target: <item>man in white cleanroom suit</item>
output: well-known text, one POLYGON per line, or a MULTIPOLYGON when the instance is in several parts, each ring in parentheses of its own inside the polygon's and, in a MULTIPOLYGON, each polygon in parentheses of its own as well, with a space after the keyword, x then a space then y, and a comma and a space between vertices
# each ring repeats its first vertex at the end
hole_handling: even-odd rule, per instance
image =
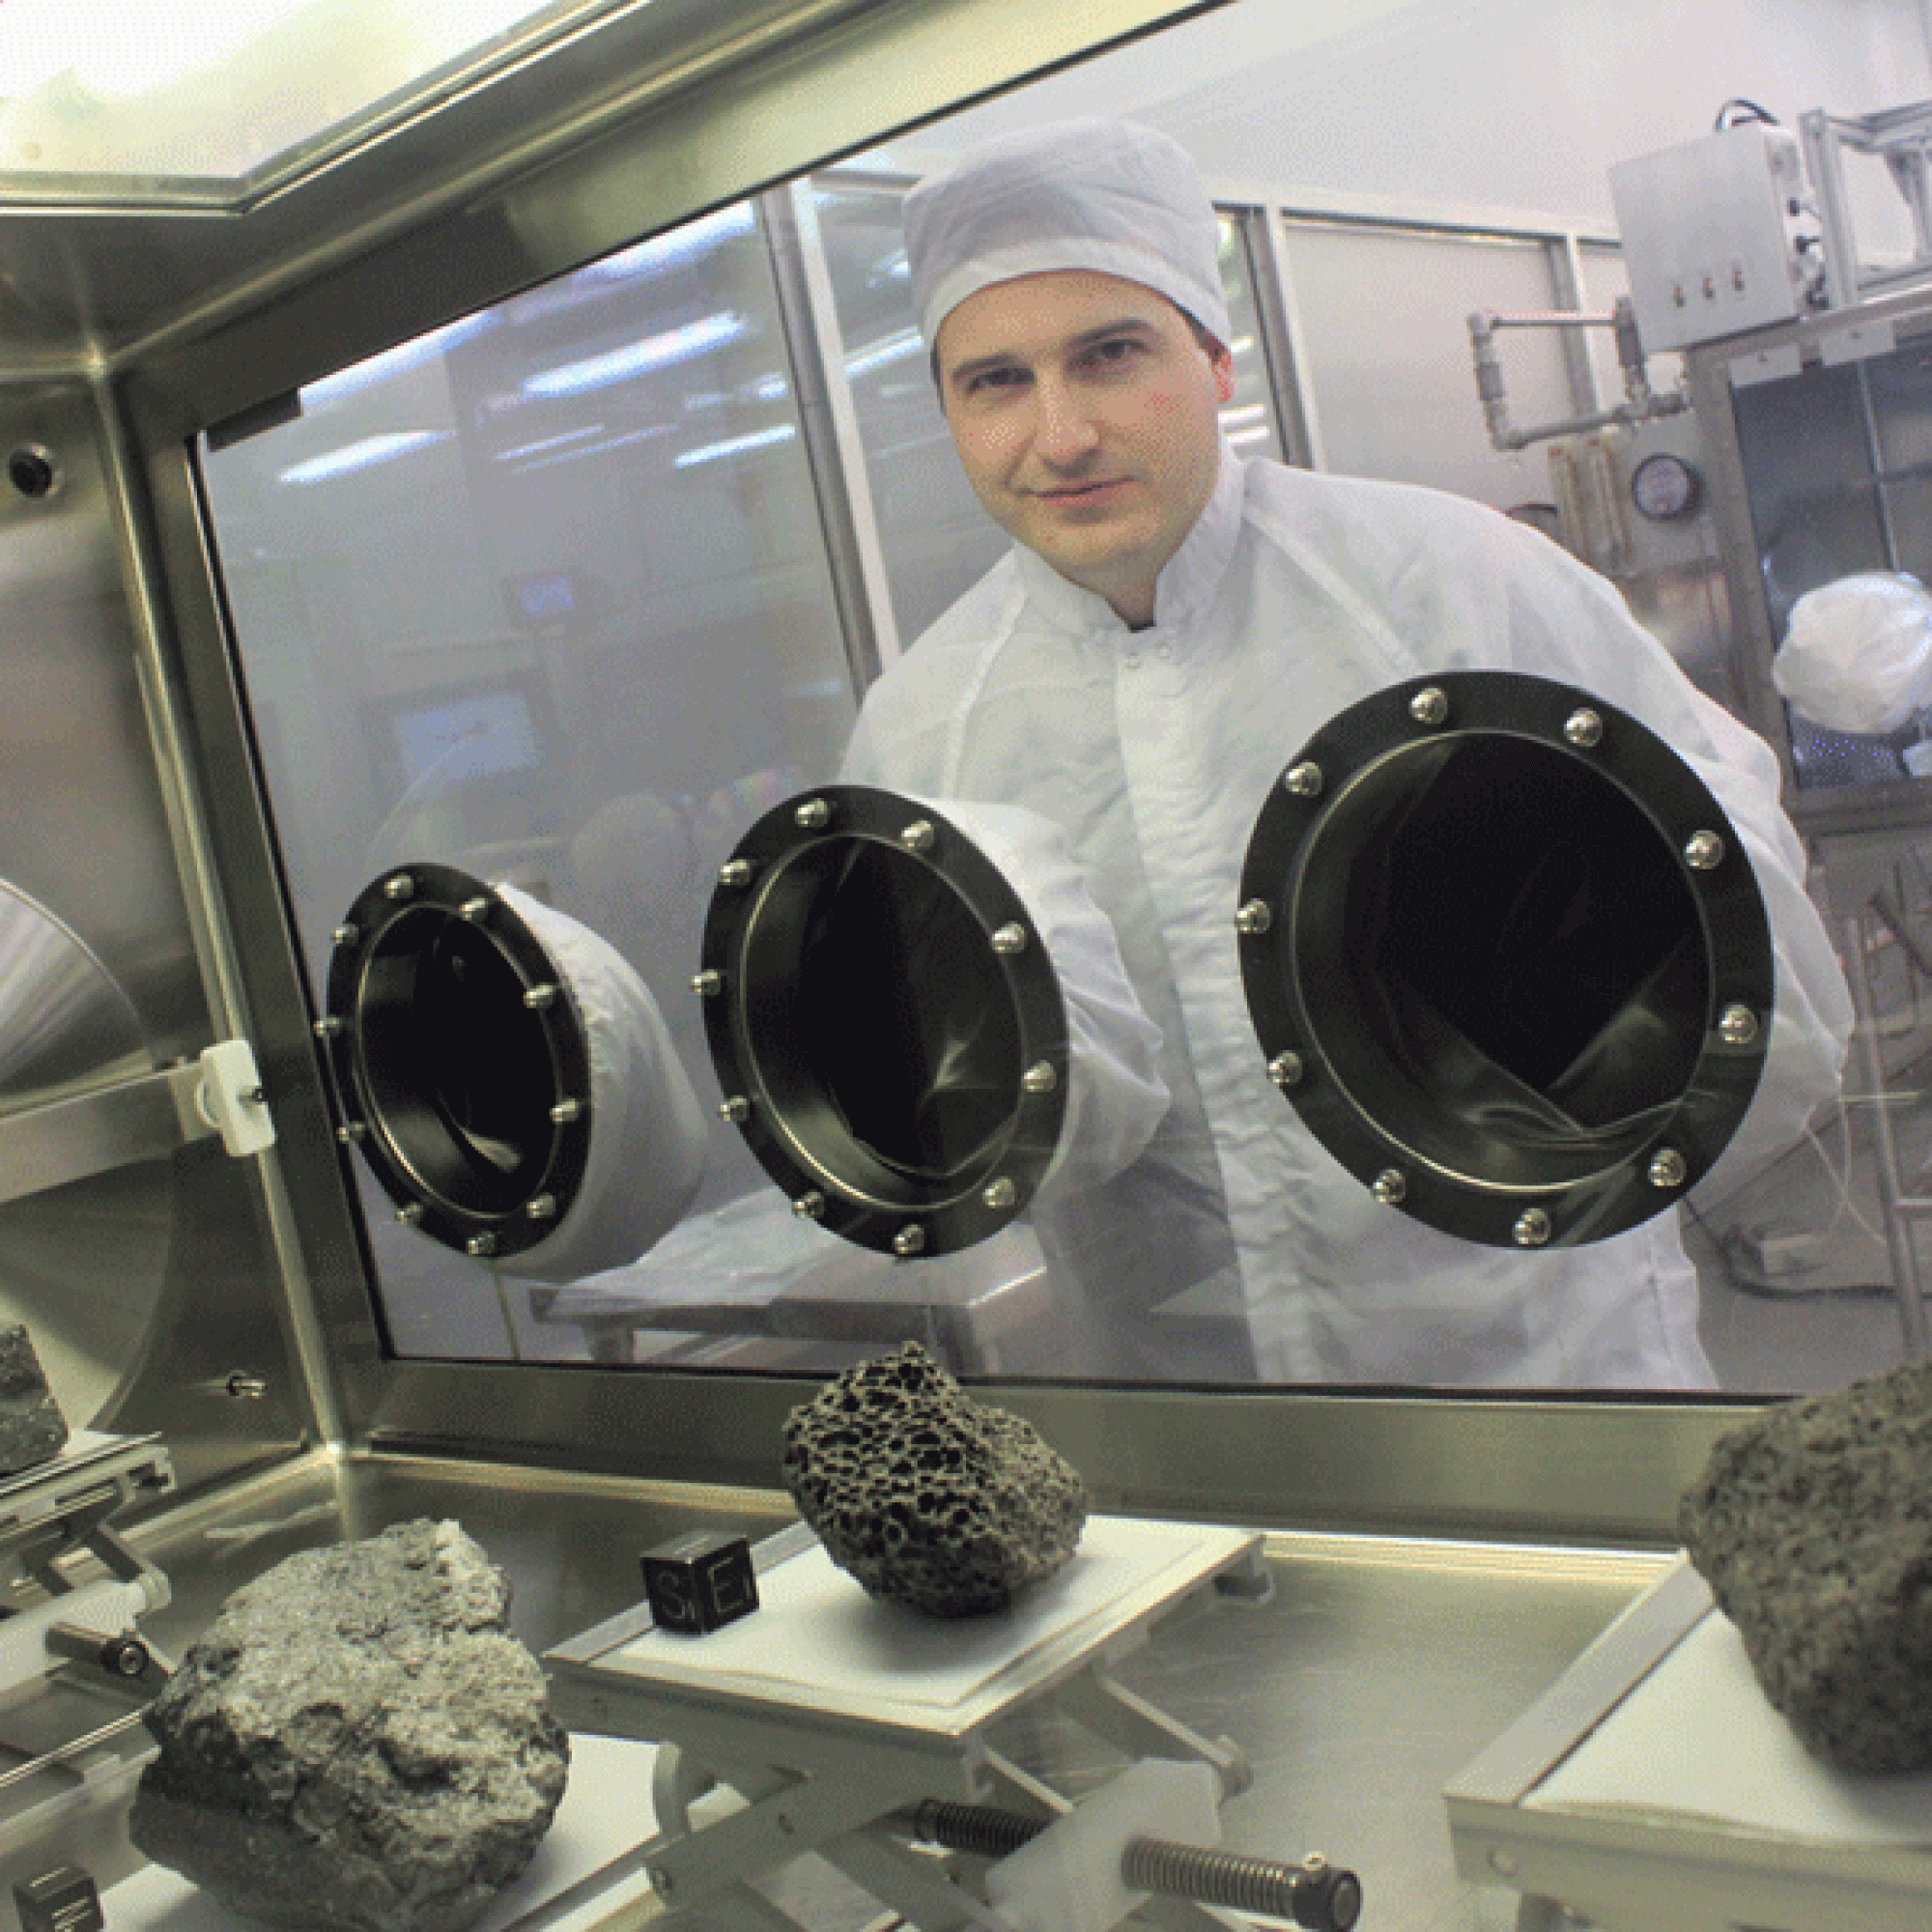
POLYGON ((1222 1374, 1293 1381, 1700 1388, 1714 1379, 1698 1340, 1696 1284, 1671 1214, 1595 1246, 1529 1253, 1465 1244, 1378 1204, 1309 1134, 1265 1074, 1243 997, 1231 912, 1252 822, 1286 761, 1335 712, 1395 681, 1466 667, 1517 668, 1582 686, 1645 721, 1697 769, 1747 842, 1777 937, 1776 1016, 1763 1084, 1724 1167, 1736 1174, 1792 1140, 1835 1086, 1853 1015, 1834 953, 1803 888, 1804 852, 1778 803, 1778 773, 1769 748, 1693 688, 1603 581, 1547 540, 1482 505, 1428 490, 1320 475, 1235 456, 1218 427, 1233 383, 1213 212, 1188 156, 1163 135, 1093 121, 996 139, 916 186, 905 209, 912 289, 950 427, 971 484, 1015 547, 889 670, 864 703, 845 776, 924 796, 1021 805, 1059 823, 1115 930, 1129 978, 1159 1033, 1169 1106, 1145 1152, 1109 1181, 1041 1203, 1034 1220, 1059 1293, 1089 1318, 1067 1364, 1136 1378, 1190 1374, 1162 1340, 1215 1302, 1243 1312, 1253 1362, 1223 1356, 1222 1374))

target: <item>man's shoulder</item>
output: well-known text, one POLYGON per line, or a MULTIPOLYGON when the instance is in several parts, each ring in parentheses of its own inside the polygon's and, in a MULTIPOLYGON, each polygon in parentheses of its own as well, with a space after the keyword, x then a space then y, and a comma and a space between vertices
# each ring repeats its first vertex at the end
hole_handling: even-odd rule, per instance
POLYGON ((1345 545, 1359 554, 1413 554, 1420 549, 1451 559, 1499 548, 1513 551, 1524 545, 1553 548, 1532 531, 1488 504, 1433 487, 1408 482, 1312 471, 1269 461, 1249 464, 1245 510, 1247 521, 1264 536, 1286 544, 1303 540, 1345 545))

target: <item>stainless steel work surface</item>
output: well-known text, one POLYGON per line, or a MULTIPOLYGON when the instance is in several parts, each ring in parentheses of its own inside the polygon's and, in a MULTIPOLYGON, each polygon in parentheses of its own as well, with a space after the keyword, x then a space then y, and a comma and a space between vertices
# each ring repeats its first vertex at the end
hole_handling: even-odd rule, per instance
MULTIPOLYGON (((1256 1784, 1223 1812, 1229 1848, 1288 1858, 1317 1849, 1360 1873, 1367 1896, 1363 1926, 1417 1932, 1472 1932, 1493 1909, 1456 1877, 1441 1790, 1460 1769, 1528 1708, 1590 1641, 1670 1563, 1667 1552, 1602 1551, 1275 1531, 1265 1541, 1276 1588, 1269 1603, 1210 1605, 1181 1612, 1120 1668, 1122 1680, 1207 1737, 1231 1736, 1253 1761, 1256 1784)), ((793 1516, 779 1492, 709 1490, 443 1462, 311 1458, 151 1522, 134 1540, 169 1574, 175 1599, 149 1623, 151 1636, 178 1655, 234 1588, 296 1549, 364 1535, 418 1515, 457 1518, 513 1577, 515 1629, 535 1649, 553 1647, 639 1599, 638 1553, 685 1526, 730 1527, 755 1540, 793 1516)), ((1021 1719, 1004 1748, 1062 1788, 1077 1792, 1115 1769, 1085 1734, 1021 1719)), ((862 1922, 835 1889, 811 1900, 834 1932, 862 1922)))

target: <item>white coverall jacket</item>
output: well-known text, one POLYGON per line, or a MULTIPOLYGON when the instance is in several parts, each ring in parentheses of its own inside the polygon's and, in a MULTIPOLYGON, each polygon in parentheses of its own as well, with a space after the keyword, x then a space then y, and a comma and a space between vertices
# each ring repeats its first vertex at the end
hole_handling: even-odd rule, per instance
POLYGON ((1017 547, 933 626, 867 696, 843 776, 925 796, 1019 804, 1059 823, 1114 929, 1129 979, 1163 1038, 1159 1065, 1172 1100, 1143 1153, 1109 1181, 1041 1201, 1033 1219, 1059 1294, 1083 1314, 1065 1366, 1141 1379, 1201 1373, 1174 1362, 1151 1308, 1215 1299, 1243 1311, 1253 1361, 1223 1357, 1222 1373, 1275 1381, 1698 1388, 1714 1380, 1696 1333, 1697 1288, 1671 1213, 1594 1246, 1529 1253, 1462 1243, 1379 1204, 1314 1140, 1266 1075, 1243 997, 1233 921, 1240 865, 1257 812, 1287 761, 1332 714, 1394 681, 1463 668, 1517 668, 1581 686, 1640 718, 1678 751, 1720 800, 1748 848, 1776 937, 1776 1013, 1763 1083, 1721 1172, 1740 1173, 1790 1142, 1835 1089, 1853 1013, 1833 949, 1803 886, 1804 853, 1779 803, 1776 762, 1763 743, 1693 688, 1605 582, 1549 542, 1481 505, 1415 487, 1327 477, 1236 458, 1227 446, 1208 507, 1158 580, 1153 627, 1131 633, 1104 602, 1017 547))

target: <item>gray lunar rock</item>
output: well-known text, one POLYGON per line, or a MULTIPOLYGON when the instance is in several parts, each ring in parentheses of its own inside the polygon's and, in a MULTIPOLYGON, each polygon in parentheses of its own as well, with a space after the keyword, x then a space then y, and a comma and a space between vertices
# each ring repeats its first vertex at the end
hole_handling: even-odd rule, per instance
POLYGON ((1016 1415, 972 1402, 952 1378, 915 1343, 899 1351, 844 1373, 786 1419, 782 1475, 792 1497, 834 1559, 872 1594, 937 1617, 963 1617, 1003 1608, 1019 1589, 1055 1572, 1073 1554, 1087 1513, 1087 1493, 1079 1474, 1016 1415))
POLYGON ((568 1738, 550 1712, 541 1665, 506 1627, 509 1582, 457 1523, 423 1520, 396 1526, 370 1540, 294 1555, 233 1595, 145 1715, 161 1749, 142 1776, 129 1825, 137 1848, 205 1888, 233 1910, 274 1925, 365 1932, 461 1932, 526 1867, 561 1799, 567 1775, 568 1738))
POLYGON ((25 1326, 17 1323, 0 1327, 0 1477, 15 1475, 54 1459, 66 1444, 70 1434, 25 1326))
POLYGON ((1916 1364, 1835 1393, 1778 1406, 1719 1439, 1702 1478, 1682 1501, 1678 1527, 1693 1561, 1739 1630, 1764 1692, 1814 1755, 1848 1772, 1890 1772, 1932 1768, 1932 1364, 1916 1364))

